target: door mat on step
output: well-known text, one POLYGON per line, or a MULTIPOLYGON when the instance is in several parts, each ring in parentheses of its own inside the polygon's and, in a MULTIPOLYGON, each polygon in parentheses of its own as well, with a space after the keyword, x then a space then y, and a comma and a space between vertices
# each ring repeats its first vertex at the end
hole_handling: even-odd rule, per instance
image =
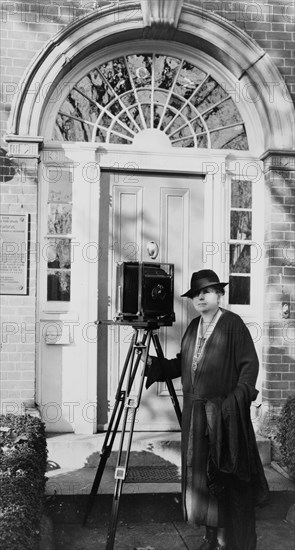
POLYGON ((132 466, 128 468, 128 473, 126 477, 126 483, 171 483, 180 482, 180 476, 178 467, 175 465, 167 465, 163 466, 132 466))

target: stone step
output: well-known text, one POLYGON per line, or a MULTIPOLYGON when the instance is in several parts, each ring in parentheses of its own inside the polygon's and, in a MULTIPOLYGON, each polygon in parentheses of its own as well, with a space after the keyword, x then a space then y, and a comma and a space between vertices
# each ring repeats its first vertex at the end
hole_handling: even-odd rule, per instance
MULTIPOLYGON (((129 472, 133 470, 138 471, 145 466, 145 475, 149 466, 160 479, 156 482, 152 474, 150 482, 139 477, 124 481, 122 498, 125 504, 123 508, 137 509, 137 498, 143 508, 140 514, 153 514, 153 517, 163 517, 171 522, 171 511, 176 506, 178 517, 180 517, 181 486, 180 479, 181 444, 179 432, 134 432, 129 463, 129 472), (162 479, 159 470, 165 474, 162 479), (167 471, 169 475, 167 480, 167 471)), ((91 436, 68 434, 50 434, 47 440, 49 454, 46 490, 47 498, 55 503, 60 502, 71 511, 74 501, 83 507, 91 490, 100 460, 100 451, 105 439, 105 434, 98 434, 91 436)), ((264 464, 264 468, 271 492, 271 501, 270 505, 257 512, 260 519, 285 518, 291 505, 295 503, 295 484, 275 470, 270 463, 270 445, 268 440, 258 439, 258 446, 264 464)), ((106 514, 113 497, 115 484, 114 476, 117 459, 117 452, 120 442, 120 432, 115 439, 112 452, 105 465, 102 478, 99 485, 97 497, 106 514)), ((128 438, 128 431, 124 437, 128 438)))
MULTIPOLYGON (((71 434, 47 434, 48 460, 53 467, 70 469, 75 468, 81 468, 86 466, 93 467, 97 467, 100 457, 100 452, 104 443, 105 437, 105 433, 90 435, 71 434)), ((180 432, 134 432, 132 440, 131 450, 138 452, 138 460, 140 460, 140 453, 144 451, 151 453, 167 461, 180 467, 181 459, 181 444, 180 440, 181 436, 180 432)), ((257 436, 258 449, 263 465, 271 464, 271 445, 268 439, 257 436)), ((113 446, 113 451, 117 451, 119 447, 121 434, 118 432, 115 438, 113 446)), ((128 439, 129 434, 127 431, 124 442, 126 443, 128 439)))

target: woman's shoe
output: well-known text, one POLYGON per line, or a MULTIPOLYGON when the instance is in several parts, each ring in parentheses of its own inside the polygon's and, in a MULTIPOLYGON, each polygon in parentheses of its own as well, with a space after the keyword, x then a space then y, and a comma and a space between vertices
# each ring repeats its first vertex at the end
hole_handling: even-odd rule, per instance
POLYGON ((229 550, 227 546, 223 545, 222 545, 217 542, 215 546, 214 545, 213 550, 229 550))
POLYGON ((203 542, 201 545, 197 550, 215 550, 216 546, 216 540, 209 540, 209 539, 205 537, 203 538, 203 542))

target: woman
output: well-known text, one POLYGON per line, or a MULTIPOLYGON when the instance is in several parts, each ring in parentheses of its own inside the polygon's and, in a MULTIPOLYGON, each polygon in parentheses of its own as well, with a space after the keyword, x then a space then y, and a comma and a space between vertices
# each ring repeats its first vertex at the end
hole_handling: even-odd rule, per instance
POLYGON ((259 456, 250 416, 251 401, 255 400, 258 392, 255 387, 258 371, 258 359, 249 331, 239 316, 220 307, 220 299, 228 282, 223 284, 213 270, 202 270, 192 274, 190 289, 183 296, 190 298, 199 315, 190 323, 183 337, 180 352, 174 359, 161 361, 155 357, 149 357, 147 362, 148 368, 146 388, 154 382, 181 376, 183 389, 182 436, 182 500, 185 519, 193 524, 206 526, 206 534, 198 550, 256 550, 255 505, 267 504, 268 498, 268 487, 259 456))

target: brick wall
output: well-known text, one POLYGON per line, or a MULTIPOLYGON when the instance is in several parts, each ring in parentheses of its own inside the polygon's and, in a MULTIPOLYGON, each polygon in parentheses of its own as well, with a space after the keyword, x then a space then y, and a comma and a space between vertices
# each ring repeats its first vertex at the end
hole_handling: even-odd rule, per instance
MULTIPOLYGON (((118 0, 81 0, 70 2, 66 0, 23 0, 9 1, 3 0, 0 10, 2 51, 1 64, 1 91, 2 111, 1 115, 2 162, 4 166, 4 174, 1 185, 3 212, 31 212, 31 242, 36 242, 37 190, 36 181, 36 160, 18 163, 4 158, 7 145, 2 138, 8 131, 7 122, 12 102, 19 87, 20 80, 32 59, 53 36, 74 20, 106 5, 118 3, 118 0)), ((294 295, 291 284, 294 279, 294 262, 290 245, 294 240, 294 173, 291 169, 281 172, 268 167, 266 173, 269 207, 266 211, 267 219, 266 248, 266 294, 265 307, 264 380, 263 397, 279 407, 287 395, 295 392, 294 381, 294 324, 294 295), (286 293, 290 294, 291 315, 289 320, 281 318, 281 279, 282 275, 286 293)), ((295 99, 295 39, 294 26, 295 18, 294 3, 289 0, 250 2, 237 0, 233 2, 193 0, 185 1, 203 7, 205 19, 207 11, 217 13, 245 31, 269 54, 281 73, 291 94, 295 99)), ((2 334, 3 343, 2 354, 2 397, 7 401, 14 401, 18 407, 22 400, 34 397, 35 357, 34 334, 28 334, 24 337, 21 323, 25 322, 27 332, 35 328, 35 311, 36 259, 33 254, 30 269, 30 295, 23 297, 2 297, 2 323, 7 335, 2 334)))
MULTIPOLYGON (((35 327, 36 319, 35 315, 36 305, 36 254, 34 254, 36 247, 37 188, 36 181, 37 159, 23 160, 11 160, 6 156, 6 152, 1 149, 0 157, 2 178, 1 187, 2 196, 1 205, 1 214, 11 213, 15 214, 30 213, 30 246, 31 250, 28 276, 29 282, 29 296, 11 295, 1 296, 1 351, 0 355, 1 367, 1 380, 0 399, 2 403, 1 412, 19 412, 24 401, 33 399, 35 394, 35 327)), ((27 253, 24 247, 22 252, 27 253)))
POLYGON ((294 246, 295 224, 295 156, 271 154, 265 160, 266 200, 265 208, 266 224, 265 243, 266 247, 265 268, 265 283, 266 293, 265 297, 264 318, 265 340, 263 361, 265 370, 263 388, 263 394, 264 402, 272 405, 275 409, 281 406, 289 395, 295 395, 295 283, 295 250, 294 246), (284 318, 282 308, 284 302, 289 308, 289 317, 284 318))
MULTIPOLYGON (((2 80, 2 98, 4 111, 2 117, 1 136, 7 132, 7 120, 11 103, 16 92, 20 79, 29 63, 37 52, 43 47, 46 42, 67 25, 79 17, 83 16, 95 9, 100 9, 105 6, 117 4, 119 0, 80 0, 71 2, 66 0, 56 0, 49 2, 45 0, 17 0, 13 2, 4 0, 1 7, 1 24, 2 58, 1 64, 2 80)), ((205 18, 208 11, 218 14, 244 30, 269 54, 281 73, 291 94, 295 97, 295 14, 294 3, 289 0, 250 2, 238 0, 227 2, 216 0, 209 1, 201 0, 186 0, 186 4, 193 4, 203 8, 205 18)))

